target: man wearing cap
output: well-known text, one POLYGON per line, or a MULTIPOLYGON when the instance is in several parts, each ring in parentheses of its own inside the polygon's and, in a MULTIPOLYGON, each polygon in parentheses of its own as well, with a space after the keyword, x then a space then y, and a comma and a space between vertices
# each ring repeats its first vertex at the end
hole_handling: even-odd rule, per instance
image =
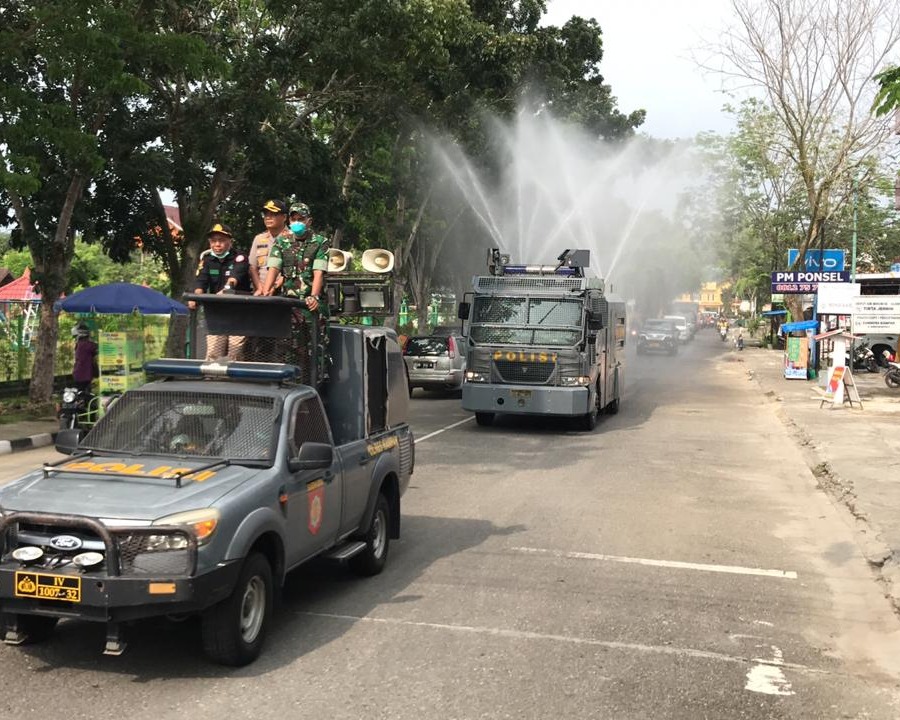
MULTIPOLYGON (((210 247, 201 254, 196 275, 194 294, 214 293, 218 294, 232 292, 251 292, 251 286, 247 256, 232 248, 233 236, 229 227, 221 223, 215 223, 207 234, 210 247)), ((225 356, 230 360, 238 360, 245 340, 244 336, 208 335, 206 359, 211 361, 225 356)), ((196 302, 189 301, 190 310, 196 309, 196 302)))
POLYGON ((266 230, 254 237, 248 256, 250 278, 255 292, 260 295, 264 286, 267 270, 267 258, 273 243, 280 236, 290 237, 290 231, 286 228, 287 214, 287 207, 283 201, 275 199, 270 199, 262 207, 262 216, 266 230))
POLYGON ((269 271, 262 291, 263 295, 274 295, 277 281, 282 278, 281 295, 305 299, 305 308, 301 308, 294 314, 293 329, 294 360, 303 367, 308 360, 309 334, 315 328, 318 349, 315 360, 317 368, 316 378, 320 381, 324 379, 327 369, 328 306, 324 296, 324 277, 328 267, 329 240, 323 236, 313 232, 311 212, 307 204, 297 202, 290 206, 290 238, 280 237, 276 239, 270 250, 267 263, 269 271))

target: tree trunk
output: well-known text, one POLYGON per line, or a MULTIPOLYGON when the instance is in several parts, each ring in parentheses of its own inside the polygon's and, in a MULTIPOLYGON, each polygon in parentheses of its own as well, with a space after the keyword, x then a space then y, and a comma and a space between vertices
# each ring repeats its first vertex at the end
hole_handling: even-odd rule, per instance
POLYGON ((50 402, 52 396, 58 335, 58 320, 53 305, 63 295, 74 251, 74 238, 70 233, 70 226, 74 209, 81 197, 86 180, 77 172, 70 181, 66 196, 58 221, 55 235, 51 243, 40 237, 31 237, 29 244, 35 271, 34 275, 41 294, 40 316, 31 381, 29 385, 29 402, 35 405, 42 405, 50 402))

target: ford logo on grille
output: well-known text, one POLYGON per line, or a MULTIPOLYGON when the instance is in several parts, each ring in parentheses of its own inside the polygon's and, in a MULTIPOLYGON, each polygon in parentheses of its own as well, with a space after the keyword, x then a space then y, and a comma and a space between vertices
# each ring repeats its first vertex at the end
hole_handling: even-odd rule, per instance
POLYGON ((51 538, 49 544, 55 549, 64 551, 68 551, 80 549, 83 543, 80 538, 70 535, 59 535, 51 538))

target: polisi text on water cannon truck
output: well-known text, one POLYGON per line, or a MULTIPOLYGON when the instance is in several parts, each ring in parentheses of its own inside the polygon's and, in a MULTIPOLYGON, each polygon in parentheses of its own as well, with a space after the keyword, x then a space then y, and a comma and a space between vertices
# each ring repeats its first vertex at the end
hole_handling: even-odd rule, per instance
POLYGON ((585 275, 590 260, 588 250, 565 250, 554 265, 514 265, 495 248, 488 255, 489 275, 474 277, 472 294, 460 305, 459 317, 466 322, 467 364, 462 403, 463 408, 475 412, 478 425, 490 425, 498 413, 566 417, 575 418, 582 430, 594 430, 600 412, 617 413, 624 382, 625 303, 606 292, 604 281, 585 275))
MULTIPOLYGON (((296 365, 277 361, 278 350, 300 356, 291 343, 291 316, 301 299, 197 294, 210 326, 232 334, 253 336, 257 348, 271 348, 265 362, 162 359, 145 367, 159 379, 125 393, 86 435, 76 429, 59 432, 56 449, 71 456, 37 470, 0 490, 0 608, 4 641, 11 644, 39 641, 50 634, 61 617, 105 623, 107 655, 124 651, 127 623, 149 617, 200 615, 204 650, 212 660, 229 665, 246 665, 260 654, 272 614, 274 596, 290 570, 315 557, 345 562, 360 575, 373 575, 385 567, 391 538, 399 538, 401 501, 414 467, 414 441, 407 421, 409 400, 403 360, 395 331, 382 327, 333 324, 328 335, 329 380, 310 385, 296 365)), ((376 315, 391 307, 389 275, 376 272, 351 273, 330 281, 329 294, 335 314, 376 315)))

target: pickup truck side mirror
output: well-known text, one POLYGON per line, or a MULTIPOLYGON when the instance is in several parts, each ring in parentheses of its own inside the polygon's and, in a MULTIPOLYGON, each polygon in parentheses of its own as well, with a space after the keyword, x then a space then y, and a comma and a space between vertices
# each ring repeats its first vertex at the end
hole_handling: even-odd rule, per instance
POLYGON ((56 451, 62 454, 71 455, 75 453, 84 433, 83 429, 63 429, 56 434, 55 447, 56 451))
POLYGON ((460 302, 458 308, 458 319, 463 320, 468 320, 470 313, 470 303, 466 302, 460 302))
POLYGON ((333 463, 333 448, 330 444, 308 441, 301 446, 298 456, 288 459, 288 468, 290 472, 298 472, 303 470, 324 469, 331 467, 333 463))

